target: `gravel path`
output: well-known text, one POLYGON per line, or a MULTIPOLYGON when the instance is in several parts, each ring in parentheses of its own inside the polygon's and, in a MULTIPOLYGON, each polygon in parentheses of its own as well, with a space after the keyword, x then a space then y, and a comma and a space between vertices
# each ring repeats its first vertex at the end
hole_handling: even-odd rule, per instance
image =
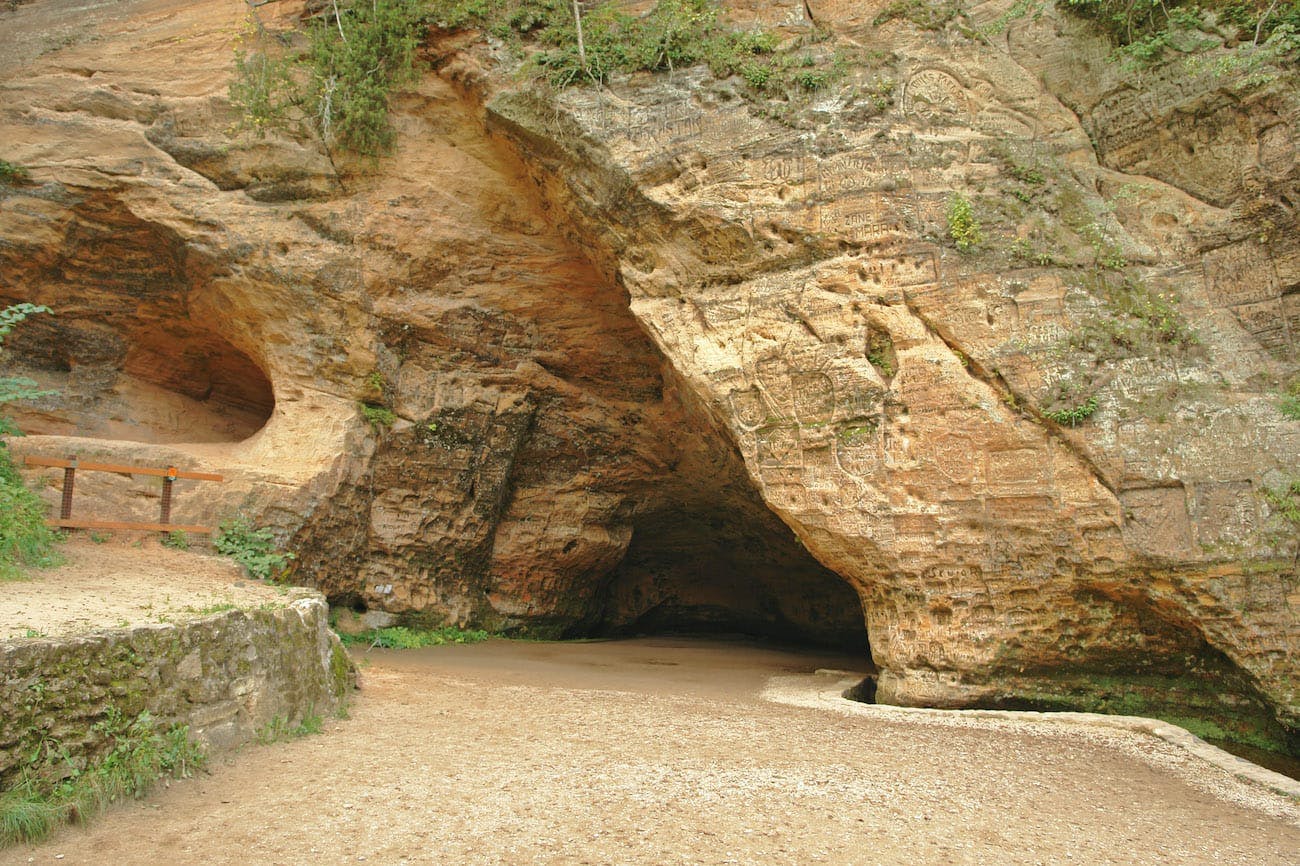
POLYGON ((1296 864, 1300 859, 1300 812, 1294 802, 1256 792, 1234 803, 1220 795, 1237 784, 1224 775, 1209 786, 1199 783, 1215 773, 1153 738, 1058 725, 897 722, 763 701, 759 694, 771 677, 845 665, 847 660, 744 646, 666 640, 562 645, 494 642, 470 646, 364 654, 363 684, 348 719, 330 722, 324 734, 270 747, 252 747, 207 774, 115 810, 87 829, 68 829, 43 846, 0 851, 0 863, 225 864, 380 863, 619 864, 866 864, 1296 864))

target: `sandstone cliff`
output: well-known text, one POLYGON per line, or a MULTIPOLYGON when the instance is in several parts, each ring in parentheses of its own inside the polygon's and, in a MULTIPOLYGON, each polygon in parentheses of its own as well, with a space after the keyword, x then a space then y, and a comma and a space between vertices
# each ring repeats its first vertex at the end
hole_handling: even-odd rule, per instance
MULTIPOLYGON (((242 5, 152 0, 84 13, 58 0, 40 0, 2 14, 0 157, 28 166, 30 181, 0 191, 0 300, 37 300, 58 311, 11 342, 25 370, 63 392, 25 413, 26 450, 92 453, 220 468, 235 478, 215 496, 181 495, 184 518, 215 520, 240 508, 282 531, 301 555, 299 574, 354 610, 562 634, 693 624, 861 645, 864 619, 883 701, 944 705, 1085 700, 1103 676, 1220 683, 1232 706, 1263 702, 1288 730, 1299 728, 1296 536, 1269 495, 1296 475, 1300 424, 1277 410, 1300 340, 1300 234, 1294 73, 1247 81, 1212 50, 1202 65, 1125 70, 1083 23, 1054 14, 1009 18, 1010 3, 983 3, 933 31, 899 18, 872 24, 886 3, 792 2, 732 5, 731 16, 795 37, 815 24, 832 34, 817 50, 848 58, 843 79, 799 101, 756 100, 700 67, 557 92, 518 82, 510 51, 471 32, 429 32, 429 71, 398 100, 396 151, 373 166, 330 157, 312 135, 234 133, 226 90, 242 5), (949 225, 958 199, 978 218, 982 242, 959 251, 949 225), (367 424, 363 403, 395 412, 395 424, 367 424)), ((96 492, 119 508, 151 508, 157 492, 113 479, 96 492)))

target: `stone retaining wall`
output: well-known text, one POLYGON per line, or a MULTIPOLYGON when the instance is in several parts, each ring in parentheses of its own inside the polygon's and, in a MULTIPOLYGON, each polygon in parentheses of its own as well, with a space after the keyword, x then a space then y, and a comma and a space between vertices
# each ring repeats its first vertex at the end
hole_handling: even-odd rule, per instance
POLYGON ((328 624, 328 607, 315 592, 279 607, 226 611, 186 622, 139 626, 76 637, 0 641, 0 789, 42 750, 64 751, 75 766, 94 756, 108 745, 94 727, 114 706, 128 719, 148 710, 162 729, 176 723, 190 725, 190 734, 215 752, 245 743, 276 719, 294 727, 310 714, 327 715, 336 711, 355 679, 355 669, 328 624))

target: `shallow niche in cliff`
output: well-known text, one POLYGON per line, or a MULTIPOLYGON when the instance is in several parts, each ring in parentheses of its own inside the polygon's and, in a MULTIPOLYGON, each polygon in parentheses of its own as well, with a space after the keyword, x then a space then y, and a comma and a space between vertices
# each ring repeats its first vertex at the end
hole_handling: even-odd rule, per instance
POLYGON ((791 530, 758 502, 704 501, 686 504, 676 503, 640 514, 624 559, 607 578, 597 615, 570 630, 569 636, 689 635, 694 636, 744 636, 839 650, 868 661, 869 649, 861 603, 856 593, 840 576, 823 566, 800 545, 791 530))
POLYGON ((165 315, 157 324, 87 320, 68 310, 28 320, 10 343, 16 367, 56 395, 14 407, 15 420, 26 433, 64 435, 153 443, 205 443, 242 441, 260 430, 269 419, 276 404, 271 383, 257 363, 204 323, 165 315))

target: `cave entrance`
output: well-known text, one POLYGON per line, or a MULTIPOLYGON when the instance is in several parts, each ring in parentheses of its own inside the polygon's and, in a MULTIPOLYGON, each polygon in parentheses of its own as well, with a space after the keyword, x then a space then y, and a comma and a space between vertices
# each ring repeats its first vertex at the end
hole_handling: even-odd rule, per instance
POLYGON ((571 636, 687 635, 694 636, 741 636, 841 651, 869 663, 870 655, 863 611, 857 593, 839 575, 823 566, 799 543, 793 532, 760 502, 677 504, 645 512, 636 522, 627 552, 604 586, 596 616, 572 630, 571 636))

